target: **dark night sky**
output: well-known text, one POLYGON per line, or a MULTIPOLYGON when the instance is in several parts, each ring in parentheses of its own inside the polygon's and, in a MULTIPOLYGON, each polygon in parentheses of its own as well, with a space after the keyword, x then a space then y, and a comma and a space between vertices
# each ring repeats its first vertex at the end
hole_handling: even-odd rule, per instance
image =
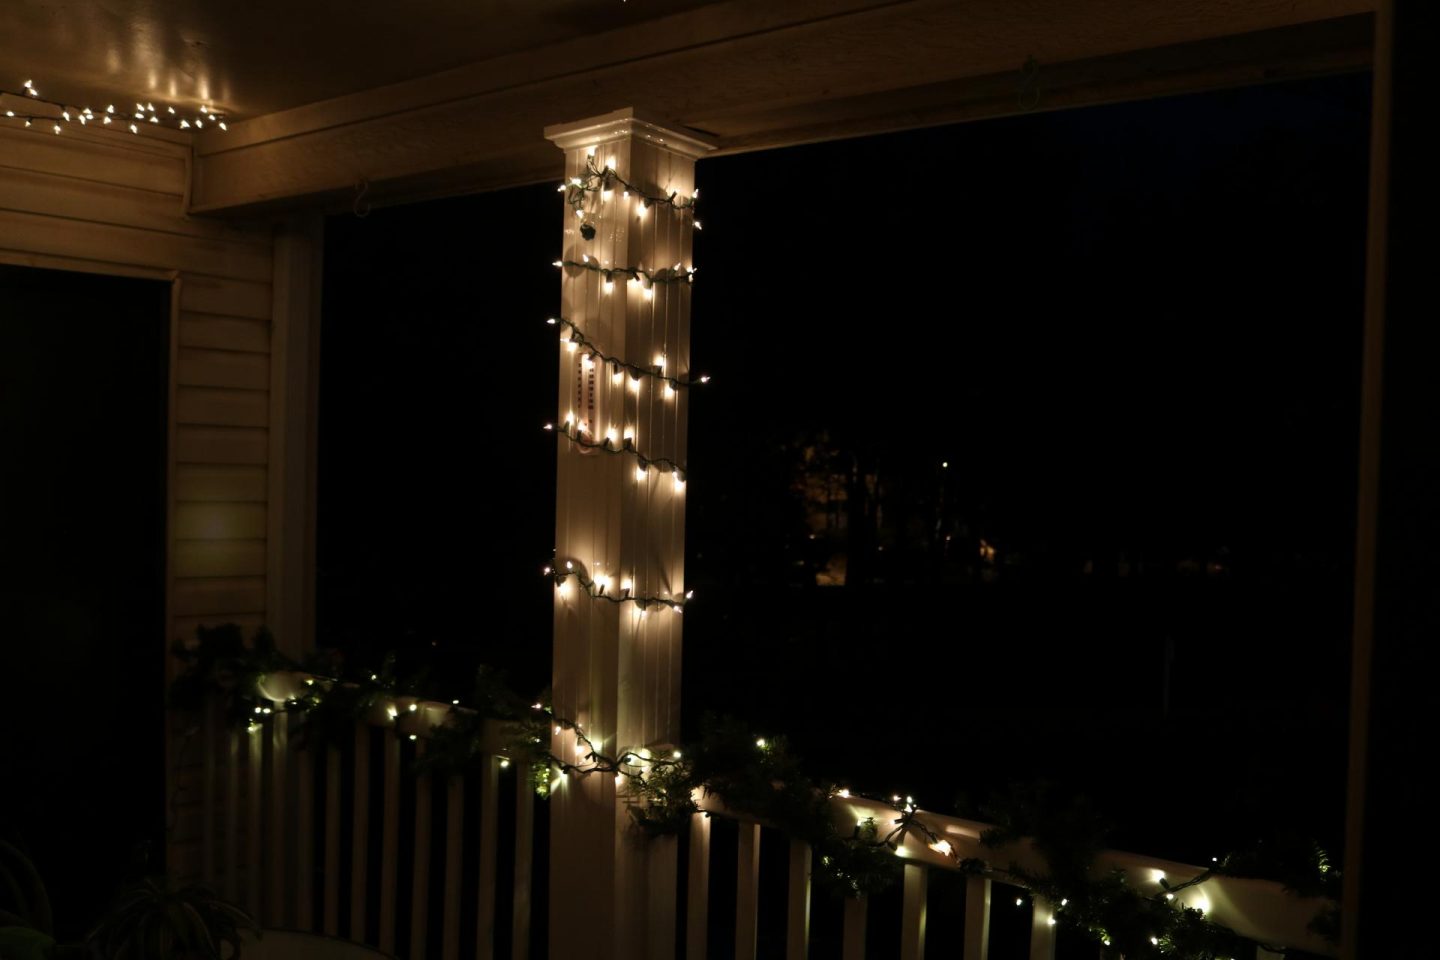
MULTIPOLYGON (((875 789, 903 788, 939 811, 1014 779, 1051 778, 1094 797, 1125 825, 1116 842, 1192 859, 1282 820, 1333 842, 1340 829, 1369 79, 1356 76, 994 121, 701 162, 704 232, 697 240, 693 365, 716 379, 692 404, 687 577, 701 599, 686 615, 687 726, 705 709, 722 709, 793 737, 820 767, 875 789), (921 564, 886 568, 876 584, 824 590, 792 583, 781 445, 819 428, 881 471, 901 492, 931 490, 940 459, 952 463, 947 489, 971 524, 1003 549, 1039 559, 992 584, 950 581, 921 564), (1114 577, 1119 551, 1162 569, 1185 557, 1224 558, 1226 578, 1114 577), (1161 713, 1165 650, 1174 660, 1168 713, 1161 713), (1082 559, 1099 558, 1102 574, 1080 576, 1082 559)), ((507 667, 526 688, 548 679, 550 590, 536 573, 553 546, 553 440, 537 428, 555 415, 554 272, 562 203, 551 185, 334 218, 328 225, 321 405, 320 540, 322 642, 357 650, 409 646, 458 665, 477 659, 507 667)))

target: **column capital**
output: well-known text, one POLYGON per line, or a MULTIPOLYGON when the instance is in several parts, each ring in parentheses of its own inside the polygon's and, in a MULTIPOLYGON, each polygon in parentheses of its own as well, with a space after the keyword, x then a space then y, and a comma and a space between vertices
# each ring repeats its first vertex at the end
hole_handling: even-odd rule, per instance
POLYGON ((580 120, 545 127, 543 135, 563 150, 589 146, 625 138, 646 141, 660 148, 693 160, 698 159, 715 149, 715 144, 707 137, 677 124, 662 121, 632 107, 627 107, 608 113, 580 120))

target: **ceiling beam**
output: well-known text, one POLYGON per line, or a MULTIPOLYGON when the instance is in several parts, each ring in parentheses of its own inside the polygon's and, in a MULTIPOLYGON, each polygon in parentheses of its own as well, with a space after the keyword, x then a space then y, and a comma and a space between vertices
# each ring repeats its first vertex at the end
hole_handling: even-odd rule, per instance
POLYGON ((904 0, 880 3, 875 0, 731 0, 622 30, 505 57, 232 125, 229 134, 197 137, 191 210, 198 213, 257 212, 307 205, 345 206, 364 182, 367 202, 390 202, 513 186, 560 176, 562 157, 541 135, 544 125, 633 105, 708 134, 725 154, 1043 109, 1047 110, 1367 68, 1375 0, 904 0))

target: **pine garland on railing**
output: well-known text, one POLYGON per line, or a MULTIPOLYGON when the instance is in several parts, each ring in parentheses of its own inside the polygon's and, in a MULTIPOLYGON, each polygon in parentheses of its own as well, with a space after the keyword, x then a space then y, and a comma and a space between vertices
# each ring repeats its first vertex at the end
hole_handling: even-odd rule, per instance
MULTIPOLYGON (((502 722, 505 761, 525 762, 540 796, 548 795, 553 777, 613 776, 638 830, 649 836, 678 835, 701 809, 695 798, 718 797, 728 814, 756 821, 810 844, 818 864, 814 876, 817 886, 839 896, 867 897, 892 887, 904 862, 894 852, 911 837, 950 860, 958 870, 1020 887, 1052 907, 1055 925, 1084 934, 1111 957, 1211 959, 1236 956, 1258 945, 1176 899, 1177 893, 1221 875, 1277 878, 1296 895, 1338 897, 1339 874, 1319 847, 1216 858, 1211 867, 1180 883, 1161 880, 1159 893, 1147 894, 1130 886, 1121 870, 1096 878, 1096 861, 1104 846, 1098 819, 1067 795, 1062 801, 1045 790, 1007 795, 979 811, 996 825, 980 838, 997 856, 1023 842, 1040 854, 1045 870, 960 856, 946 839, 925 824, 912 797, 864 795, 810 778, 784 739, 758 738, 737 721, 706 718, 698 743, 659 755, 642 746, 605 755, 575 721, 554 715, 544 696, 532 703, 512 692, 495 672, 482 667, 469 700, 454 699, 443 723, 431 728, 416 770, 447 776, 470 772, 494 745, 483 737, 486 720, 502 722), (831 801, 858 797, 890 807, 894 816, 861 819, 847 832, 836 824, 831 801), (573 760, 554 755, 546 746, 551 734, 573 733, 578 751, 573 760)), ((298 662, 280 653, 263 627, 247 646, 237 625, 197 630, 198 644, 174 646, 184 668, 171 686, 171 706, 194 710, 218 694, 232 723, 250 729, 276 708, 302 716, 297 741, 308 748, 352 742, 355 722, 365 722, 381 702, 420 697, 426 676, 398 677, 393 654, 374 670, 345 677, 336 658, 316 656, 298 662), (260 692, 267 673, 294 672, 308 676, 301 696, 277 705, 260 692)), ((1338 939, 1338 913, 1327 908, 1311 926, 1328 939, 1338 939)))

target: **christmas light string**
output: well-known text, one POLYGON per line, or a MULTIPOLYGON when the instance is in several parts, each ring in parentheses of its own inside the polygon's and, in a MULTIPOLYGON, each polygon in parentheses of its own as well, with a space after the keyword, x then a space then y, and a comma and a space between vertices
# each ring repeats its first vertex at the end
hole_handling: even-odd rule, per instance
MULTIPOLYGON (((693 746, 626 747, 611 755, 575 721, 555 715, 549 703, 523 700, 481 668, 470 704, 452 698, 442 720, 424 731, 401 718, 435 716, 418 698, 419 678, 397 678, 392 654, 379 669, 347 677, 333 664, 302 664, 280 653, 263 627, 247 647, 237 625, 197 629, 198 645, 175 644, 175 653, 186 664, 171 686, 171 706, 195 710, 217 694, 228 703, 230 716, 254 734, 275 712, 297 713, 304 719, 296 741, 307 749, 354 743, 354 722, 373 723, 383 707, 383 727, 409 742, 427 736, 427 749, 415 759, 416 772, 459 777, 493 754, 504 768, 518 760, 528 764, 536 792, 543 797, 570 778, 609 774, 631 799, 629 810, 641 832, 654 836, 672 835, 689 827, 701 795, 719 795, 727 808, 810 843, 817 859, 816 881, 846 896, 868 896, 892 886, 906 857, 906 840, 914 837, 966 875, 989 877, 1024 889, 1015 904, 1042 900, 1054 910, 1049 920, 1083 933, 1099 945, 1135 958, 1236 956, 1256 942, 1206 918, 1201 909, 1180 903, 1175 895, 1219 875, 1254 876, 1229 857, 1212 859, 1212 866, 1177 884, 1158 875, 1159 892, 1148 894, 1130 887, 1114 872, 1094 881, 1066 873, 1068 879, 960 856, 951 843, 925 822, 913 796, 864 794, 811 781, 783 741, 757 737, 735 724, 709 728, 693 746), (846 832, 836 828, 833 801, 865 798, 894 812, 861 817, 846 832), (281 701, 261 692, 267 675, 293 675, 297 696, 281 701), (546 739, 573 734, 573 760, 545 748, 546 739), (484 736, 487 717, 501 720, 506 739, 499 748, 484 736)), ((982 846, 998 849, 1048 830, 1039 822, 1026 831, 992 828, 981 835, 982 846)), ((1336 883, 1338 876, 1321 852, 1295 872, 1336 883)), ((1305 885, 1286 879, 1298 892, 1305 885)), ((578 575, 573 566, 560 576, 578 575)))
POLYGON ((592 578, 586 572, 582 566, 567 560, 561 565, 544 567, 543 573, 552 580, 562 593, 566 590, 569 578, 575 578, 583 592, 594 598, 617 604, 629 602, 635 604, 643 614, 651 606, 667 608, 679 613, 695 593, 691 590, 678 597, 667 594, 661 596, 637 595, 633 593, 633 582, 628 578, 622 579, 618 586, 613 587, 613 578, 603 574, 592 578))
MULTIPOLYGON (((639 201, 636 211, 638 216, 644 216, 644 211, 655 205, 667 205, 680 213, 693 212, 697 204, 699 193, 698 189, 686 198, 673 191, 666 195, 650 195, 620 176, 615 170, 613 157, 608 160, 604 168, 596 167, 593 146, 587 156, 586 169, 581 176, 572 177, 556 189, 566 193, 566 200, 582 223, 580 229, 582 237, 587 241, 594 239, 596 228, 586 208, 587 194, 597 194, 602 206, 610 202, 617 187, 621 188, 621 202, 628 202, 633 192, 639 201)), ((694 229, 703 229, 699 219, 691 219, 694 229)))
POLYGON ((646 367, 603 353, 594 342, 587 338, 575 323, 562 317, 546 319, 547 324, 562 326, 571 332, 562 340, 572 352, 578 347, 584 347, 592 363, 598 361, 612 368, 616 377, 621 376, 622 371, 629 371, 635 379, 650 377, 665 383, 674 389, 685 389, 697 384, 704 385, 712 379, 707 375, 686 379, 670 376, 663 372, 663 357, 660 363, 646 367))
POLYGON ((35 113, 8 108, 3 111, 4 118, 23 122, 24 127, 30 128, 37 122, 51 127, 52 132, 57 135, 62 132, 62 124, 78 123, 82 126, 94 125, 98 128, 114 130, 123 128, 136 135, 145 123, 168 126, 173 122, 176 130, 203 130, 206 124, 211 124, 223 131, 229 130, 223 116, 203 104, 193 117, 181 116, 174 106, 166 106, 163 112, 155 107, 152 101, 136 103, 133 111, 110 104, 103 111, 95 112, 89 106, 79 107, 41 96, 32 80, 26 80, 19 91, 0 88, 0 100, 7 96, 53 108, 51 113, 35 113))
MULTIPOLYGON (((672 474, 676 488, 683 488, 687 478, 685 469, 672 459, 664 457, 652 458, 639 452, 632 438, 626 435, 617 447, 612 431, 599 440, 586 439, 579 425, 568 418, 557 432, 578 446, 616 455, 629 455, 637 460, 637 480, 642 481, 648 478, 648 470, 654 466, 659 472, 672 474)), ((546 424, 543 429, 555 432, 554 424, 546 424)))
POLYGON ((562 268, 584 269, 601 274, 605 285, 604 292, 611 292, 615 278, 620 275, 632 281, 642 283, 648 297, 655 284, 692 283, 696 268, 685 269, 678 263, 671 267, 665 267, 655 271, 649 271, 639 267, 602 267, 598 260, 582 255, 582 261, 563 259, 554 261, 553 265, 562 268))

